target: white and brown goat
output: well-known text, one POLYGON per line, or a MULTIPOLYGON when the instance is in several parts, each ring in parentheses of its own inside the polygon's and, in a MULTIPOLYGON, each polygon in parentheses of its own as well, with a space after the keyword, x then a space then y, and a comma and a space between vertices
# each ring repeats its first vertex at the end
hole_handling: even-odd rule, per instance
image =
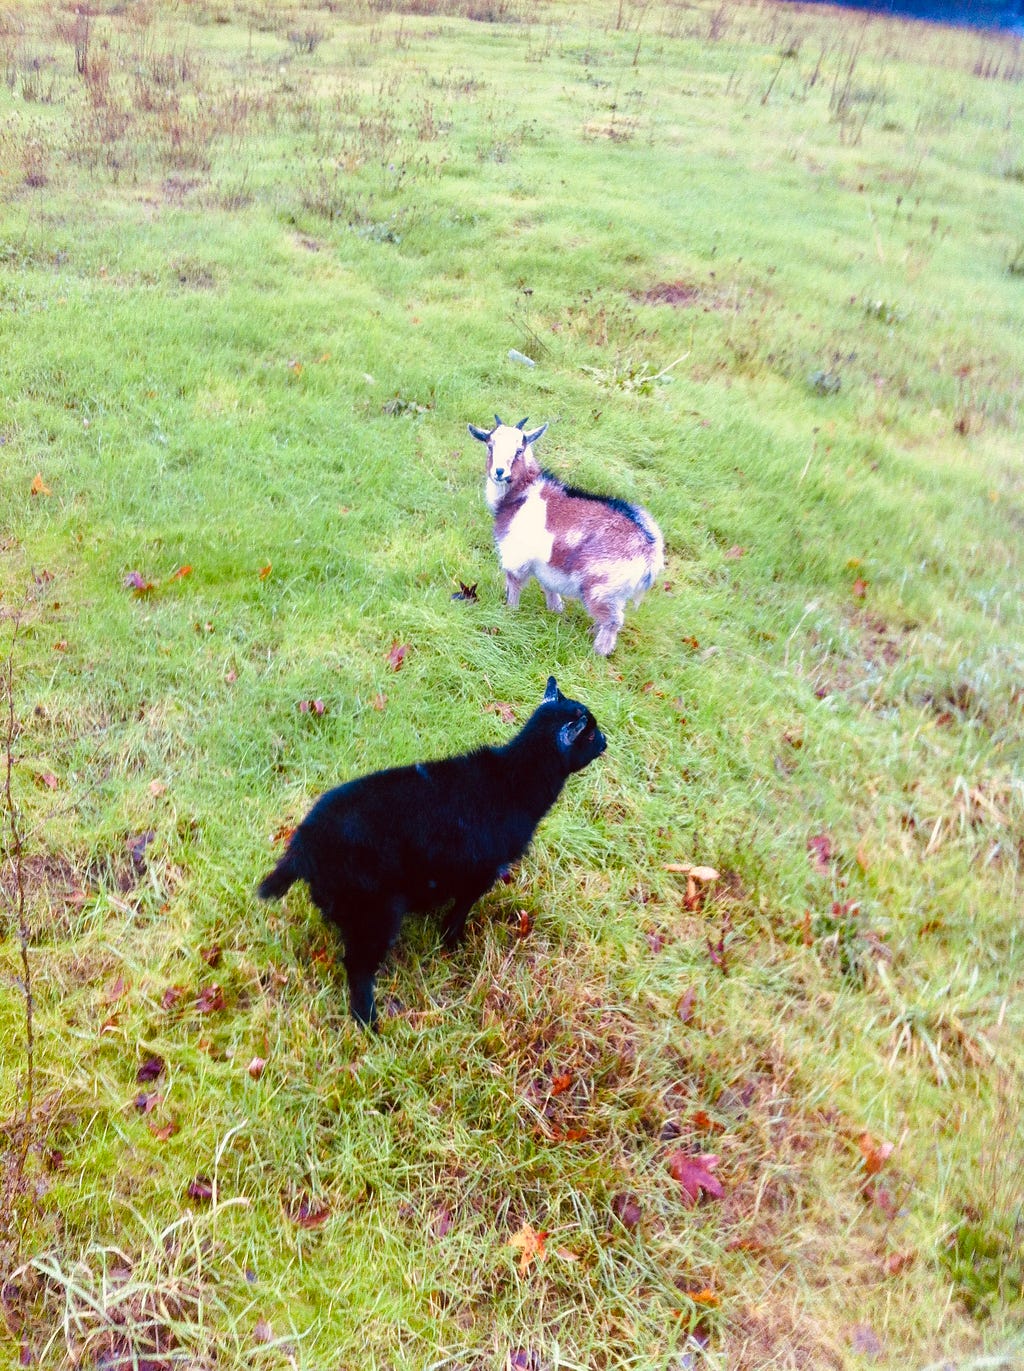
POLYGON ((487 445, 486 500, 495 517, 494 536, 505 578, 508 605, 516 607, 524 584, 533 576, 541 584, 549 610, 561 613, 564 597, 581 600, 596 626, 594 649, 601 656, 613 652, 628 601, 638 602, 664 566, 664 538, 647 510, 612 497, 598 496, 565 484, 539 466, 532 449, 548 426, 525 432, 526 418, 514 426, 506 425, 495 414, 496 426, 489 431, 468 424, 470 434, 487 445))

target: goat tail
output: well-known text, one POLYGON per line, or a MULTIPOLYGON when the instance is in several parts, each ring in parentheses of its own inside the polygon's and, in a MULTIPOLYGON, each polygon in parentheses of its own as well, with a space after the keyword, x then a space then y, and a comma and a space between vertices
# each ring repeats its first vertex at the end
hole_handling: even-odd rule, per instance
POLYGON ((305 875, 300 846, 295 834, 292 838, 287 851, 275 867, 263 880, 257 888, 257 895, 262 901, 282 897, 296 880, 303 879, 305 875))
POLYGON ((639 521, 651 543, 648 558, 649 571, 645 575, 641 590, 649 589, 663 569, 665 564, 663 535, 658 525, 648 511, 640 506, 635 506, 639 521))

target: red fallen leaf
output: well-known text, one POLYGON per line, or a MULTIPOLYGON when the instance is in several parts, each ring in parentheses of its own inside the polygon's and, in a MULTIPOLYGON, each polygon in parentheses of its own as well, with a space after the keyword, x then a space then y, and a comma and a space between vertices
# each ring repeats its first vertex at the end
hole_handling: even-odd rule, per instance
POLYGON ((434 1218, 430 1228, 435 1238, 442 1238, 450 1232, 453 1226, 453 1217, 450 1210, 443 1206, 438 1206, 434 1212, 434 1218))
POLYGON ((40 786, 53 790, 59 788, 59 781, 55 774, 49 771, 35 773, 35 779, 40 786))
POLYGON ((641 1207, 634 1194, 626 1192, 620 1192, 613 1196, 611 1202, 612 1211, 626 1229, 632 1231, 639 1225, 642 1215, 641 1207))
POLYGON ((212 1182, 207 1176, 198 1176, 189 1183, 186 1192, 189 1198, 201 1203, 211 1202, 215 1189, 212 1182))
POLYGON ((19 1358, 19 1365, 22 1367, 29 1367, 33 1365, 35 1360, 34 1354, 31 1345, 27 1342, 23 1342, 20 1347, 19 1358))
POLYGON ((666 940, 664 934, 657 930, 647 931, 645 935, 648 946, 651 952, 655 955, 659 954, 663 950, 666 940))
POLYGON ((676 1014, 682 1023, 686 1024, 692 1021, 697 993, 695 987, 690 987, 680 998, 676 1006, 676 1014))
POLYGON ((162 1102, 164 1097, 162 1093, 157 1091, 151 1092, 143 1092, 136 1096, 134 1102, 135 1108, 140 1112, 144 1114, 149 1114, 162 1102))
POLYGON ((557 1075, 553 1078, 550 1093, 552 1097, 558 1096, 566 1091, 571 1087, 573 1078, 571 1072, 566 1072, 557 1075))
POLYGON ((224 679, 227 684, 233 684, 237 679, 237 672, 232 668, 225 673, 224 679))
POLYGON ((105 1002, 108 1004, 113 1004, 123 996, 129 987, 129 983, 125 979, 123 975, 119 975, 109 986, 105 994, 105 1002))
POLYGON ((261 1077, 264 1071, 266 1063, 266 1059, 255 1055, 248 1065, 247 1069, 248 1073, 252 1079, 257 1080, 261 1077))
POLYGON ((507 1245, 520 1250, 519 1273, 524 1276, 533 1261, 541 1262, 546 1256, 545 1240, 548 1235, 546 1230, 535 1230, 531 1225, 524 1223, 521 1229, 509 1239, 507 1245))
POLYGON ((166 988, 161 998, 161 1006, 165 1011, 169 1010, 183 998, 186 992, 184 987, 176 985, 166 988))
POLYGON ((477 582, 471 585, 467 585, 459 580, 460 590, 451 595, 451 600, 456 600, 470 602, 475 602, 478 600, 477 589, 477 582))
POLYGON ((858 577, 854 582, 851 588, 851 593, 854 598, 859 599, 865 599, 869 584, 865 579, 858 577))
POLYGON ((154 583, 148 580, 136 569, 126 574, 123 581, 124 587, 133 591, 138 597, 147 594, 155 589, 154 583))
POLYGON ((398 672, 401 668, 407 655, 411 649, 409 644, 400 644, 396 642, 385 655, 385 658, 394 671, 398 672))
POLYGON ((187 564, 179 567, 176 571, 172 573, 168 579, 172 581, 187 578, 192 572, 192 566, 187 564))
POLYGON ((823 832, 806 838, 806 846, 812 866, 819 874, 829 874, 834 856, 834 852, 830 836, 823 832))
POLYGON ((863 1156, 865 1173, 868 1176, 878 1174, 894 1151, 894 1144, 886 1142, 877 1142, 869 1132, 865 1131, 858 1138, 858 1146, 863 1156))
POLYGON ((136 1081, 141 1084, 158 1079, 163 1073, 166 1065, 164 1059, 158 1055, 152 1055, 145 1060, 137 1070, 136 1081))
POLYGON ((720 1133, 725 1131, 725 1125, 718 1121, 714 1120, 703 1110, 696 1110, 691 1117, 691 1121, 695 1127, 703 1131, 720 1133))
POLYGON ((220 963, 222 955, 222 950, 219 944, 215 943, 201 950, 200 955, 202 961, 212 968, 216 967, 220 963))
POLYGON ((200 991, 196 998, 196 1008, 201 1013, 216 1012, 225 1008, 225 1000, 221 987, 216 983, 211 983, 200 991))
POLYGON ((53 644, 53 651, 63 652, 67 652, 69 647, 67 639, 62 639, 53 644))
POLYGON ((908 1251, 890 1253, 885 1260, 884 1267, 887 1274, 893 1276, 899 1274, 913 1265, 916 1259, 915 1251, 908 1251))
POLYGON ((260 580, 266 580, 270 575, 272 571, 272 563, 268 563, 259 570, 258 575, 260 580))
POLYGON ((371 702, 372 708, 378 712, 382 712, 386 709, 388 701, 387 695, 382 692, 378 692, 373 698, 371 702))
POLYGON ((521 938, 526 938, 531 933, 533 926, 533 917, 525 910, 518 910, 518 923, 516 929, 517 936, 521 938))
POLYGON ((499 716, 505 723, 511 725, 515 723, 515 716, 513 707, 510 703, 502 701, 495 701, 488 704, 484 707, 485 712, 492 712, 499 716))
POLYGON ((290 840, 295 831, 295 826, 284 824, 279 827, 271 837, 271 841, 275 844, 279 844, 290 840))
POLYGON ((323 715, 325 711, 325 706, 322 699, 313 699, 300 701, 297 706, 299 713, 311 713, 317 716, 323 715))
POLYGON ((253 1330, 253 1338, 255 1342, 262 1344, 269 1344, 273 1339, 273 1331, 271 1326, 267 1320, 261 1317, 257 1322, 253 1330))
POLYGON ((714 1199, 724 1198, 724 1189, 717 1177, 712 1174, 719 1162, 717 1154, 701 1154, 694 1156, 677 1149, 670 1157, 668 1163, 670 1174, 680 1185, 686 1205, 695 1205, 703 1193, 714 1199))
MULTIPOLYGON (((550 1141, 556 1143, 574 1143, 586 1141, 589 1135, 585 1127, 575 1126, 565 1128, 557 1124, 552 1124, 547 1135, 550 1141)), ((542 1130, 534 1129, 538 1136, 544 1137, 545 1135, 542 1130)))
POLYGON ((43 495, 48 496, 52 494, 50 487, 46 485, 41 473, 37 473, 33 479, 30 488, 30 494, 33 496, 43 495))
POLYGON ((680 640, 684 645, 689 647, 693 651, 699 650, 700 645, 698 640, 693 636, 685 636, 680 640))
POLYGON ((863 1187, 863 1194, 866 1199, 880 1210, 887 1220, 893 1220, 899 1211, 895 1198, 887 1188, 879 1184, 868 1184, 863 1187))
POLYGON ((725 559, 730 560, 737 560, 741 558, 745 555, 746 549, 739 545, 733 545, 724 554, 725 559))
POLYGON ((289 1215, 293 1223, 305 1229, 313 1229, 322 1225, 330 1216, 330 1210, 328 1206, 303 1193, 297 1203, 290 1206, 289 1215))
POLYGON ((177 1121, 172 1119, 162 1124, 158 1124, 152 1120, 148 1125, 149 1130, 154 1137, 160 1142, 167 1141, 179 1131, 180 1126, 177 1121))

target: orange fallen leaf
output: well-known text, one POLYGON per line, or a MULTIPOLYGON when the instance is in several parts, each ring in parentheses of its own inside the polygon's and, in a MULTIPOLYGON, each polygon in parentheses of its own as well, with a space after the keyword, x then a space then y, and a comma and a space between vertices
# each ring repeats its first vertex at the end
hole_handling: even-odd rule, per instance
POLYGON ((531 1264, 535 1261, 541 1262, 546 1256, 545 1240, 548 1235, 544 1230, 535 1230, 531 1225, 525 1224, 508 1242, 509 1246, 520 1249, 519 1271, 520 1275, 525 1275, 531 1264))
POLYGON ((555 1076, 552 1081, 552 1085, 550 1093, 553 1097, 565 1092, 571 1087, 573 1078, 571 1072, 566 1072, 555 1076))
POLYGON ((503 701, 494 701, 484 706, 485 712, 492 712, 499 716, 505 723, 511 725, 515 723, 515 716, 513 707, 510 703, 503 701))
POLYGON ((178 567, 178 569, 170 575, 169 580, 174 580, 183 579, 192 574, 192 565, 187 564, 178 567))
POLYGON ((865 1174, 869 1176, 877 1174, 883 1167, 894 1151, 894 1144, 887 1142, 877 1142, 869 1132, 865 1131, 858 1137, 858 1146, 862 1154, 864 1161, 865 1174))
POLYGON ((272 569, 272 563, 268 563, 259 570, 258 574, 259 580, 265 580, 270 576, 272 569))
POLYGON ((37 473, 33 479, 30 488, 30 494, 33 496, 43 495, 48 496, 52 494, 51 488, 45 484, 41 473, 37 473))

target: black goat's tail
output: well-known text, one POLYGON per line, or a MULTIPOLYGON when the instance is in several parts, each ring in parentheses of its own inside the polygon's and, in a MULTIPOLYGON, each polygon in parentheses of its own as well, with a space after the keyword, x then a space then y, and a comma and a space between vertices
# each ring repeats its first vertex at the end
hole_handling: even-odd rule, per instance
POLYGON ((303 878, 302 864, 293 838, 289 848, 273 870, 266 876, 257 888, 257 895, 262 901, 282 897, 295 881, 303 878))

